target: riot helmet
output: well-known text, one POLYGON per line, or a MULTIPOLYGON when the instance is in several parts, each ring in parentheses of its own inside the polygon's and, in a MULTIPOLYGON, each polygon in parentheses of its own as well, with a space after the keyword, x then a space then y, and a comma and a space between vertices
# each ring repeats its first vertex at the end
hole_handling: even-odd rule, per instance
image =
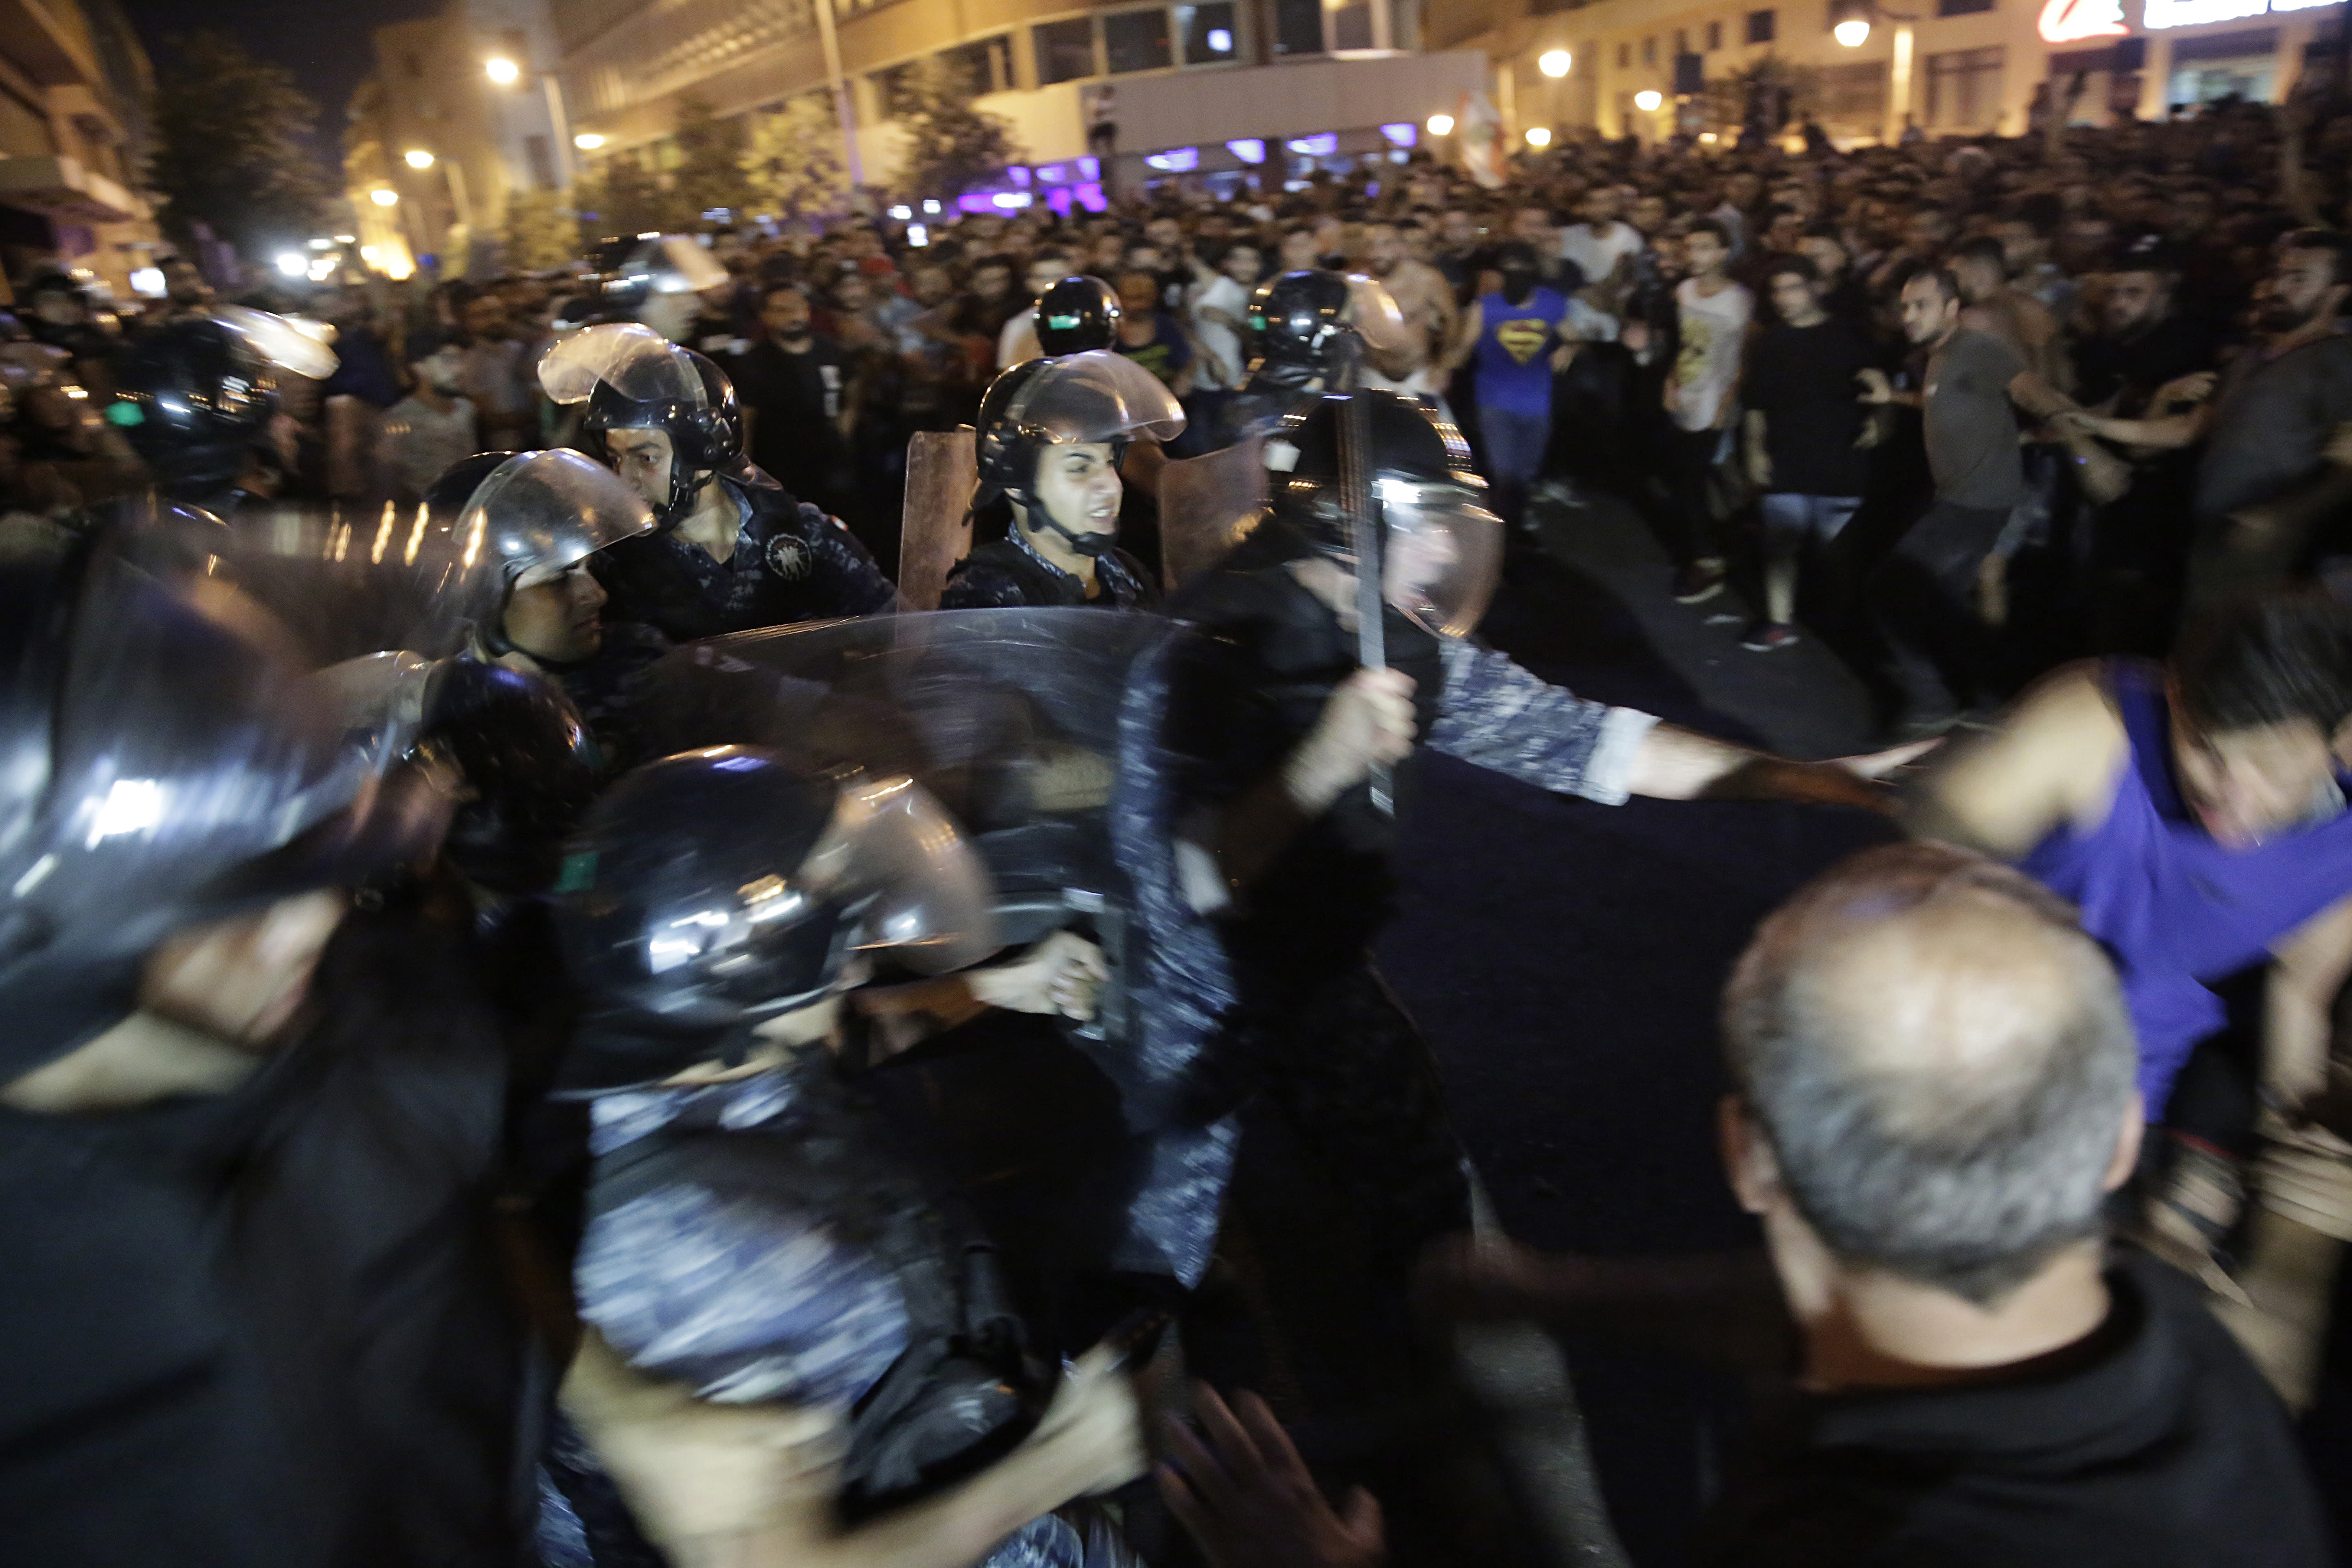
MULTIPOLYGON (((1111 548, 1115 530, 1094 531, 1083 516, 1055 516, 1055 497, 1040 495, 1040 462, 1055 447, 1106 445, 1110 448, 1108 467, 1115 471, 1127 444, 1139 436, 1166 441, 1182 432, 1184 411, 1165 384, 1132 359, 1107 351, 1092 351, 1027 362, 1002 373, 985 395, 979 413, 975 449, 977 479, 1021 506, 1032 523, 1053 531, 1078 553, 1098 555, 1111 548)), ((1064 498, 1062 510, 1075 503, 1064 498)))
POLYGON ((277 404, 278 370, 319 379, 332 374, 337 361, 330 348, 281 318, 241 307, 225 307, 209 318, 164 323, 136 337, 117 356, 113 374, 119 399, 107 412, 168 495, 199 500, 230 488, 243 470, 249 451, 265 437, 277 404))
POLYGON ((1342 499, 1339 423, 1353 398, 1364 417, 1365 485, 1383 563, 1384 592, 1391 605, 1434 634, 1460 637, 1474 628, 1493 596, 1503 554, 1501 521, 1485 506, 1485 483, 1471 468, 1468 447, 1454 426, 1433 418, 1417 401, 1385 391, 1366 389, 1350 394, 1328 394, 1294 408, 1265 443, 1273 512, 1299 528, 1320 552, 1354 563, 1349 518, 1342 499))
POLYGON ((760 748, 726 746, 675 755, 635 771, 592 807, 562 872, 558 923, 569 963, 591 1005, 621 1026, 591 1030, 575 1045, 558 1082, 564 1092, 591 1093, 656 1082, 709 1056, 715 1037, 811 1005, 845 987, 852 953, 883 953, 917 973, 943 973, 982 959, 993 949, 986 876, 954 823, 922 787, 905 776, 840 784, 760 748))
POLYGON ((306 891, 356 883, 429 856, 446 822, 449 799, 435 770, 410 767, 382 777, 363 751, 346 743, 323 692, 281 648, 282 636, 256 605, 217 579, 159 577, 129 563, 105 535, 14 556, 0 567, 0 1001, 11 1021, 0 1037, 0 1080, 70 1052, 134 1010, 142 966, 149 952, 175 931, 306 891))
POLYGON ((1059 280, 1045 290, 1036 301, 1036 333, 1041 351, 1049 357, 1112 348, 1123 313, 1116 290, 1099 278, 1075 274, 1059 280))
POLYGON ((1391 352, 1408 342, 1401 311, 1382 286, 1368 277, 1318 270, 1299 270, 1280 274, 1260 284, 1251 299, 1246 318, 1252 380, 1261 385, 1305 390, 1318 382, 1334 391, 1353 381, 1350 356, 1357 342, 1374 349, 1391 352))
MULTIPOLYGON (((551 449, 519 454, 484 453, 460 460, 433 483, 424 502, 435 526, 448 528, 462 552, 478 552, 496 566, 501 589, 496 609, 486 608, 473 629, 477 646, 493 657, 517 649, 508 632, 507 614, 518 592, 562 579, 616 541, 651 531, 656 524, 648 505, 613 471, 573 451, 551 449)), ((520 650, 545 662, 566 662, 529 647, 520 650)))
POLYGON ((558 688, 539 677, 501 666, 462 658, 448 661, 436 674, 424 749, 453 764, 467 784, 443 842, 443 858, 468 880, 497 894, 524 898, 552 888, 563 859, 564 846, 598 787, 602 760, 579 712, 558 688))
POLYGON ((677 346, 641 324, 610 323, 585 329, 552 347, 539 363, 539 378, 550 398, 560 405, 587 405, 582 429, 595 456, 616 467, 605 437, 614 430, 662 430, 671 448, 666 496, 656 506, 656 526, 667 531, 688 517, 702 487, 741 458, 744 437, 742 416, 731 382, 707 356, 677 346))
POLYGON ((616 320, 625 312, 668 340, 682 336, 697 310, 695 296, 730 282, 727 270, 694 237, 676 234, 627 237, 605 241, 593 258, 597 276, 596 308, 605 321, 616 320))

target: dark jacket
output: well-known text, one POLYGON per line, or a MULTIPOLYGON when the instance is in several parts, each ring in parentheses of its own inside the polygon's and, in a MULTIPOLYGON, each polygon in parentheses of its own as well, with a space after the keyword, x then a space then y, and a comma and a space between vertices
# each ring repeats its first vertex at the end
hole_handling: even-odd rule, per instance
POLYGON ((744 513, 732 558, 723 563, 668 531, 621 540, 593 557, 593 570, 611 598, 604 612, 607 622, 635 622, 649 626, 675 643, 770 626, 878 613, 897 605, 897 590, 863 545, 836 520, 800 501, 760 470, 750 468, 718 480, 744 513))
POLYGON ((1010 535, 978 547, 950 570, 940 604, 941 609, 1093 605, 1118 609, 1157 609, 1160 598, 1140 562, 1124 551, 1114 549, 1097 562, 1100 595, 1089 600, 1081 579, 1062 570, 1010 535))

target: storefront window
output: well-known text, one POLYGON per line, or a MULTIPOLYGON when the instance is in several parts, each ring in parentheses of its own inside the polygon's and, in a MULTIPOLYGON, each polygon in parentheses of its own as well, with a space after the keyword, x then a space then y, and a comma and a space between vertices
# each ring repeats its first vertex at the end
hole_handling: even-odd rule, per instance
POLYGON ((1182 40, 1184 63, 1188 65, 1224 64, 1238 58, 1235 6, 1228 0, 1213 4, 1178 5, 1175 9, 1178 29, 1182 40))
POLYGON ((2005 50, 1999 47, 1930 55, 1927 61, 1928 127, 1968 130, 1990 128, 2000 113, 2001 80, 2005 50))
POLYGON ((1319 0, 1275 0, 1276 51, 1276 55, 1318 54, 1324 52, 1322 7, 1319 0))

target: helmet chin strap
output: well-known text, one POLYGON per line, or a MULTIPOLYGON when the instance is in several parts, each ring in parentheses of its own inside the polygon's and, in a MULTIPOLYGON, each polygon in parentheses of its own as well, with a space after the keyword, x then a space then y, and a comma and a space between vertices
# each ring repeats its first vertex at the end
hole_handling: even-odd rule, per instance
POLYGON ((1047 509, 1032 499, 1019 499, 1023 521, 1032 528, 1048 531, 1058 536, 1070 550, 1082 556, 1097 559, 1110 552, 1116 544, 1116 530, 1107 532, 1074 532, 1056 520, 1047 509))

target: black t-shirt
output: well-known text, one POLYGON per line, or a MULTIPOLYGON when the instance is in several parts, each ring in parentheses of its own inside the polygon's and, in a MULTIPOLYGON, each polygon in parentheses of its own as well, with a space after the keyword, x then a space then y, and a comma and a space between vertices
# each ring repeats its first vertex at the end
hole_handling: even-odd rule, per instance
POLYGON ((847 479, 848 446, 837 422, 848 395, 848 372, 841 347, 829 338, 813 337, 805 349, 794 353, 764 337, 725 366, 750 416, 750 458, 756 466, 778 477, 788 489, 826 503, 847 479))
POLYGON ((2332 1562, 2315 1491, 2278 1400, 2189 1281, 2140 1255, 2124 1254, 2107 1273, 2115 1302, 2106 1323, 2086 1341, 1999 1384, 1802 1399, 1767 1435, 1761 1465, 1712 1518, 1700 1563, 1727 1568, 2320 1568, 2332 1562))
POLYGON ((2218 347, 2210 326, 2193 318, 2179 314, 2168 316, 2137 335, 2127 339, 2101 336, 2084 341, 2075 351, 2079 400, 2087 406, 2101 405, 2115 397, 2117 417, 2140 417, 2147 412, 2147 402, 2158 388, 2178 377, 2214 368, 2218 347))
POLYGON ((1752 348, 1743 401, 1765 417, 1765 446, 1772 468, 1769 489, 1776 493, 1846 497, 1862 496, 1867 479, 1867 453, 1854 447, 1865 420, 1856 375, 1874 362, 1868 341, 1850 322, 1833 317, 1809 328, 1778 323, 1765 331, 1752 348))

